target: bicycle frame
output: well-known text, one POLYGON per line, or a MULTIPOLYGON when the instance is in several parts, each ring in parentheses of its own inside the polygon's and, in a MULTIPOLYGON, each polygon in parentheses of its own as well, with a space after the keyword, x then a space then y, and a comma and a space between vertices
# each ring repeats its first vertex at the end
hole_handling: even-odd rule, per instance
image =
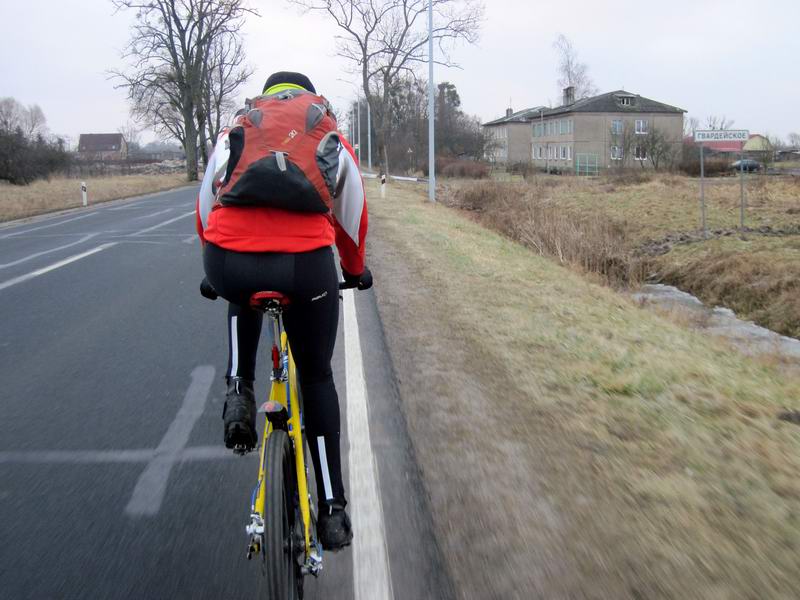
MULTIPOLYGON (((287 428, 292 444, 295 461, 296 481, 303 535, 305 558, 301 573, 317 575, 322 567, 321 551, 311 537, 311 514, 302 427, 302 415, 298 394, 296 369, 290 349, 281 314, 267 312, 273 324, 273 372, 269 400, 281 404, 287 411, 288 417, 287 428)), ((251 523, 247 530, 251 535, 263 533, 264 522, 266 489, 265 482, 269 475, 266 471, 265 459, 267 440, 273 429, 269 420, 265 419, 264 433, 259 451, 259 461, 258 482, 251 503, 251 523)))

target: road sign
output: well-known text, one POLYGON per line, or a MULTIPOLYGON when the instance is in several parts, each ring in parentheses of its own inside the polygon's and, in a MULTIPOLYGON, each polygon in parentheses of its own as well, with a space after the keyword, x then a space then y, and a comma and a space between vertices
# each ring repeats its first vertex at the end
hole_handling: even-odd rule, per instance
POLYGON ((749 138, 749 130, 696 130, 694 133, 694 141, 700 143, 707 142, 730 141, 737 141, 746 142, 749 138))
POLYGON ((741 198, 740 221, 740 228, 744 230, 745 195, 744 192, 744 145, 749 139, 749 130, 695 130, 694 135, 694 141, 700 144, 700 185, 701 219, 704 237, 708 238, 708 233, 706 217, 706 207, 704 189, 704 182, 705 178, 704 167, 704 143, 721 142, 742 142, 740 162, 740 184, 741 198))

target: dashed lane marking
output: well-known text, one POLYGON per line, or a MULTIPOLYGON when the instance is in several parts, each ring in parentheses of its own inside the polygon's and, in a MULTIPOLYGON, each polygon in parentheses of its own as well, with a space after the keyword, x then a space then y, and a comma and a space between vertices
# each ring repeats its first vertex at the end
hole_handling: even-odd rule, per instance
POLYGON ((135 236, 143 235, 150 232, 170 224, 186 217, 190 215, 194 215, 195 211, 193 210, 188 212, 163 222, 141 230, 130 235, 135 236))
POLYGON ((96 212, 92 212, 90 213, 84 214, 60 221, 22 230, 4 234, 0 234, 0 239, 4 239, 25 234, 30 232, 53 227, 78 220, 83 219, 96 214, 96 212))
POLYGON ((129 516, 152 516, 159 512, 173 466, 180 460, 180 456, 188 442, 192 429, 204 410, 206 401, 214 378, 215 370, 213 366, 199 366, 192 371, 190 384, 187 390, 181 407, 155 451, 154 456, 140 476, 125 510, 129 516))
MULTIPOLYGON (((147 463, 153 460, 159 453, 156 449, 124 449, 120 450, 49 450, 27 451, 0 451, 0 464, 128 464, 147 463)), ((184 448, 177 455, 177 462, 183 462, 240 458, 229 450, 219 446, 196 446, 184 448)))
POLYGON ((130 219, 131 222, 144 219, 149 218, 155 217, 162 214, 173 211, 175 207, 170 207, 156 212, 138 216, 130 219))
POLYGON ((17 284, 34 278, 99 252, 109 248, 117 244, 117 242, 110 242, 96 247, 84 252, 67 258, 47 266, 28 273, 0 283, 0 291, 17 284))
POLYGON ((97 234, 87 234, 80 239, 61 246, 38 252, 12 262, 0 264, 0 269, 11 267, 44 255, 71 247, 83 243, 87 241, 97 234))

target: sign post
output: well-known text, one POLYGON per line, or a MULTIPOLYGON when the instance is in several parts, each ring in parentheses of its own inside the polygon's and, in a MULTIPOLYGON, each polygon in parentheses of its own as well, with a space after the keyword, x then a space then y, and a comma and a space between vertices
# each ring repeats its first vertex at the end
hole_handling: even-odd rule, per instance
MULTIPOLYGON (((708 237, 704 188, 704 181, 705 177, 704 168, 704 142, 727 142, 734 141, 742 143, 742 157, 744 144, 749 138, 749 130, 696 130, 694 133, 694 141, 700 145, 700 193, 703 233, 704 237, 708 237)), ((743 229, 744 223, 744 188, 743 178, 740 185, 741 191, 741 201, 740 218, 741 226, 743 229)), ((740 164, 743 172, 743 163, 740 164)))
POLYGON ((741 198, 740 211, 740 228, 743 232, 744 228, 745 210, 745 200, 744 177, 744 154, 743 145, 740 157, 740 194, 741 198))

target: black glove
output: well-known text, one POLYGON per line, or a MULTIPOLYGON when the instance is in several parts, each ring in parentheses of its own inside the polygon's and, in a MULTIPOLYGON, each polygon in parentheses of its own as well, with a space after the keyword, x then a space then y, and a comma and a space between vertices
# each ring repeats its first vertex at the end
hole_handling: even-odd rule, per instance
POLYGON ((208 280, 204 277, 200 285, 200 292, 202 296, 210 300, 215 300, 218 298, 218 294, 208 280))
POLYGON ((349 273, 342 267, 342 271, 344 282, 339 284, 340 289, 345 289, 356 288, 360 290, 365 290, 371 288, 373 284, 373 279, 370 271, 366 266, 360 275, 353 275, 349 273))

